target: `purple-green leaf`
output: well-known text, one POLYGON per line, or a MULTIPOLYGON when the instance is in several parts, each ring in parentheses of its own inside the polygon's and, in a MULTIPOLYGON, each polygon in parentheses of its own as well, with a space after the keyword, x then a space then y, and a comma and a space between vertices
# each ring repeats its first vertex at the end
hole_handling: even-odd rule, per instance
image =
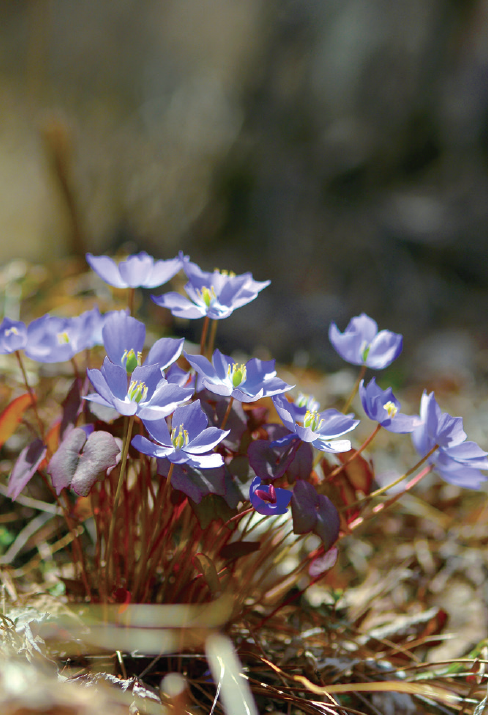
MULTIPOLYGON (((181 491, 196 503, 200 503, 203 497, 209 494, 225 495, 225 471, 224 466, 213 468, 198 469, 187 464, 174 464, 173 473, 171 479, 171 484, 174 489, 181 491)), ((167 459, 157 459, 158 473, 162 476, 166 477, 169 471, 170 464, 167 459)))
POLYGON ((291 502, 294 533, 301 534, 312 532, 319 536, 323 542, 326 550, 330 548, 338 538, 340 525, 340 518, 337 510, 328 497, 317 493, 316 489, 310 483, 303 480, 298 480, 295 485, 291 502))
POLYGON ((87 496, 99 475, 109 468, 115 466, 120 449, 114 437, 108 433, 103 431, 93 432, 87 439, 86 432, 81 428, 74 428, 67 436, 51 459, 47 471, 51 475, 54 486, 58 495, 63 488, 71 487, 79 496, 87 496))

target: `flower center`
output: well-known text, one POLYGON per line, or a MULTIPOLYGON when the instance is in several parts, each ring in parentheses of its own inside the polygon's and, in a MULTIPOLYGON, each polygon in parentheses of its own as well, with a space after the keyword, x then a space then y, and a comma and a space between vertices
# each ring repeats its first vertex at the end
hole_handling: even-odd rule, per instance
POLYGON ((67 344, 71 341, 70 340, 68 333, 65 331, 62 332, 57 334, 58 342, 60 344, 67 344))
POLYGON ((121 361, 123 366, 125 366, 127 373, 131 374, 136 367, 141 365, 142 359, 142 353, 140 352, 134 353, 136 352, 132 349, 124 351, 121 361))
POLYGON ((234 364, 228 366, 227 373, 228 378, 232 381, 233 388, 236 388, 240 385, 246 380, 247 374, 247 369, 245 364, 238 365, 237 363, 232 363, 234 364))
POLYGON ((216 272, 225 277, 236 277, 236 276, 235 272, 227 270, 220 270, 217 268, 214 269, 214 273, 216 272))
POLYGON ((197 289, 197 293, 207 308, 209 308, 211 305, 217 298, 215 290, 213 286, 208 287, 204 286, 201 291, 197 289))
POLYGON ((319 408, 319 403, 315 400, 313 396, 309 394, 300 393, 295 401, 295 405, 300 408, 307 408, 307 410, 315 410, 319 408))
POLYGON ((132 380, 129 385, 128 394, 130 400, 139 403, 145 399, 148 393, 148 389, 144 382, 136 380, 132 380))
POLYGON ((303 425, 304 423, 304 427, 310 427, 314 432, 318 430, 323 422, 323 419, 320 418, 320 414, 317 412, 308 410, 305 415, 303 425))
POLYGON ((398 411, 398 407, 391 401, 387 401, 383 406, 387 413, 390 419, 394 418, 398 411))
POLYGON ((5 336, 7 337, 11 335, 11 334, 18 335, 19 333, 18 329, 14 326, 13 326, 5 331, 5 336))
POLYGON ((363 341, 360 351, 362 358, 363 363, 365 363, 368 357, 369 352, 370 350, 371 344, 366 342, 367 341, 363 341))
POLYGON ((184 429, 182 424, 177 428, 173 428, 171 435, 171 439, 173 446, 177 449, 181 449, 187 445, 189 441, 188 431, 184 429))
POLYGON ((266 502, 274 504, 276 503, 276 491, 273 485, 269 485, 268 491, 261 489, 257 489, 254 494, 259 498, 266 502))

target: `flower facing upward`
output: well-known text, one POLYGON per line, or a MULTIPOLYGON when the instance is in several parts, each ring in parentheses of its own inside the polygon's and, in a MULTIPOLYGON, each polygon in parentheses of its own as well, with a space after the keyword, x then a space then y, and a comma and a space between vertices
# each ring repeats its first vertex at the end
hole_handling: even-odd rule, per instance
POLYGON ((129 380, 126 369, 119 365, 115 365, 106 357, 102 366, 101 370, 93 369, 87 371, 88 378, 97 392, 87 396, 86 399, 108 407, 112 407, 122 415, 136 415, 142 419, 150 421, 160 419, 172 413, 179 404, 191 398, 193 392, 193 388, 184 388, 175 384, 171 384, 161 375, 161 371, 158 365, 150 365, 135 368, 129 380))
POLYGON ((260 477, 255 477, 251 483, 249 497, 253 508, 259 513, 265 515, 276 515, 286 513, 287 509, 292 497, 292 492, 288 490, 280 488, 275 488, 272 484, 268 485, 262 485, 260 477))
POLYGON ((342 358, 351 364, 362 365, 375 369, 383 369, 396 359, 402 350, 403 339, 401 335, 385 330, 378 332, 378 327, 376 322, 365 314, 360 315, 351 319, 344 333, 340 333, 335 323, 331 323, 329 330, 329 338, 333 346, 342 358))
POLYGON ((445 481, 465 488, 478 489, 482 482, 488 479, 486 475, 482 474, 479 470, 488 470, 488 454, 481 449, 475 442, 466 441, 467 436, 463 429, 463 420, 459 417, 452 417, 447 413, 443 413, 437 403, 433 392, 427 395, 424 391, 421 400, 420 416, 422 423, 412 434, 413 444, 420 455, 424 456, 438 444, 439 448, 429 457, 428 462, 434 465, 436 471, 445 481))
POLYGON ((90 253, 86 253, 86 260, 94 271, 107 283, 117 288, 135 288, 139 287, 154 288, 163 285, 179 272, 183 266, 185 258, 182 252, 175 258, 167 260, 156 260, 144 251, 129 257, 117 265, 113 259, 107 256, 94 256, 90 253))
POLYGON ((222 319, 227 317, 237 308, 245 305, 255 299, 258 293, 270 283, 270 281, 259 282, 254 280, 251 273, 245 273, 239 276, 225 271, 204 272, 195 263, 187 262, 183 267, 189 280, 185 287, 188 298, 174 292, 167 293, 159 297, 152 296, 153 301, 158 305, 169 308, 174 316, 190 319, 195 319, 207 316, 213 319, 222 319))
POLYGON ((150 422, 145 425, 150 435, 157 444, 140 435, 136 435, 132 440, 132 445, 142 453, 159 458, 166 458, 174 464, 187 464, 192 467, 199 468, 213 468, 221 466, 223 462, 222 455, 210 451, 228 435, 229 431, 219 429, 215 427, 208 427, 208 419, 200 406, 200 401, 196 400, 193 404, 181 406, 176 409, 172 418, 172 430, 170 435, 165 419, 150 422))
POLYGON ((276 409, 284 424, 290 431, 295 433, 302 441, 310 443, 320 451, 332 453, 345 452, 351 450, 351 442, 347 440, 339 440, 338 437, 352 430, 359 424, 359 420, 354 420, 352 414, 344 414, 332 408, 319 413, 309 410, 297 423, 294 406, 282 395, 275 395, 273 401, 276 409))
POLYGON ((293 402, 289 404, 290 409, 293 409, 295 421, 302 421, 307 412, 318 412, 320 406, 319 404, 312 395, 305 394, 300 392, 297 398, 293 402))
POLYGON ((416 416, 409 416, 399 412, 400 407, 400 403, 393 394, 392 389, 382 390, 376 383, 373 377, 366 387, 362 379, 359 388, 359 392, 363 407, 367 415, 371 420, 376 421, 388 431, 396 433, 408 433, 412 431, 421 424, 421 419, 416 416))
POLYGON ((249 360, 245 365, 236 363, 232 358, 224 355, 217 349, 214 353, 212 364, 205 357, 198 355, 188 355, 184 353, 187 360, 197 372, 201 375, 203 384, 209 391, 222 396, 230 396, 241 402, 253 402, 263 397, 282 393, 293 388, 276 376, 275 361, 262 361, 256 358, 249 360))
MULTIPOLYGON (((144 346, 146 331, 145 324, 130 316, 126 311, 115 311, 106 318, 102 333, 104 346, 108 356, 113 363, 125 367, 128 374, 142 364, 142 351, 144 346)), ((184 339, 161 338, 155 342, 144 361, 145 365, 158 365, 163 370, 177 360, 182 350, 184 339)))
POLYGON ((27 342, 27 330, 26 326, 23 322, 11 320, 10 318, 5 317, 0 325, 0 354, 5 354, 12 353, 18 350, 24 349, 27 342))

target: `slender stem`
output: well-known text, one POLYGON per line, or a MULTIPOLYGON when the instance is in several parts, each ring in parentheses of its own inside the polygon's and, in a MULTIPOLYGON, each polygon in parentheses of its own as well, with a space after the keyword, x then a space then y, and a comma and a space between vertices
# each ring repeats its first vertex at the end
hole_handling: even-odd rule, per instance
POLYGON ((171 462, 169 471, 164 486, 160 486, 157 497, 152 510, 151 520, 154 525, 153 529, 147 532, 144 523, 143 532, 144 537, 141 543, 141 553, 139 558, 139 562, 135 575, 133 591, 134 599, 138 593, 144 574, 149 572, 152 561, 153 551, 156 545, 162 530, 157 528, 162 524, 159 516, 165 502, 170 485, 174 464, 171 462))
POLYGON ((75 378, 77 379, 81 386, 82 381, 81 380, 77 364, 74 355, 70 360, 72 364, 74 369, 75 378))
POLYGON ((128 289, 128 303, 129 315, 133 315, 134 310, 134 306, 135 288, 132 287, 128 289))
POLYGON ((37 399, 35 394, 28 381, 27 374, 23 362, 20 351, 18 349, 15 353, 20 369, 22 373, 25 386, 31 398, 31 402, 39 429, 40 436, 44 441, 44 427, 40 418, 37 408, 37 399))
POLYGON ((224 429, 231 411, 234 399, 231 395, 228 406, 225 413, 221 424, 220 429, 224 429))
POLYGON ((377 515, 380 512, 391 506, 423 479, 426 475, 433 471, 435 465, 429 465, 417 475, 407 483, 403 491, 395 495, 390 499, 375 506, 372 511, 370 517, 359 517, 349 524, 349 529, 351 530, 355 529, 370 518, 377 515))
POLYGON ((247 509, 232 517, 227 521, 221 525, 219 531, 223 529, 225 527, 233 522, 238 520, 245 515, 250 513, 254 511, 254 507, 251 507, 247 509))
POLYGON ((200 354, 203 356, 205 353, 205 344, 209 323, 209 316, 207 315, 204 320, 204 323, 202 328, 202 332, 200 344, 200 354))
POLYGON ((70 532, 73 536, 73 549, 76 553, 76 556, 80 566, 81 572, 81 576, 87 597, 91 600, 91 590, 87 573, 84 553, 80 541, 78 532, 74 525, 70 515, 71 504, 70 503, 68 494, 65 488, 63 490, 63 496, 66 507, 64 510, 64 516, 70 532))
POLYGON ((214 350, 215 339, 218 325, 218 320, 214 319, 213 318, 212 322, 208 345, 207 354, 208 359, 211 360, 211 357, 214 350))
POLYGON ((344 406, 342 412, 345 413, 347 412, 358 390, 360 382, 364 377, 367 368, 365 364, 361 368, 360 372, 351 392, 351 393, 344 406))
POLYGON ((164 486, 164 488, 159 491, 157 500, 154 511, 155 524, 159 524, 159 514, 162 508, 166 501, 167 495, 170 488, 173 471, 174 467, 174 463, 171 462, 167 477, 164 486))
POLYGON ((401 482, 416 471, 439 447, 437 443, 431 450, 410 469, 404 474, 389 484, 360 499, 353 503, 341 508, 341 511, 347 510, 355 506, 363 504, 371 499, 384 493, 401 482))
POLYGON ((361 453, 371 442, 378 433, 382 426, 381 424, 378 424, 371 434, 360 447, 351 456, 347 461, 340 465, 335 469, 326 477, 327 481, 331 480, 333 478, 347 467, 351 462, 357 458, 361 453))
POLYGON ((117 514, 118 505, 124 481, 126 469, 127 456, 131 438, 135 415, 131 415, 128 424, 122 452, 119 478, 116 493, 114 499, 112 515, 109 532, 108 540, 105 555, 105 577, 108 593, 108 585, 110 577, 111 567, 113 559, 111 559, 117 514))

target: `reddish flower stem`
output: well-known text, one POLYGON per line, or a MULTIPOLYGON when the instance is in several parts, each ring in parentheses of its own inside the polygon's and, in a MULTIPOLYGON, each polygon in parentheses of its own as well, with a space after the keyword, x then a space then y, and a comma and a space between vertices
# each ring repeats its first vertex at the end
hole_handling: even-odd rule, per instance
POLYGON ((206 317, 205 315, 204 323, 202 328, 202 332, 200 344, 200 354, 203 356, 205 353, 205 344, 209 323, 209 319, 208 314, 206 317))
POLYGON ((220 429, 224 429, 231 411, 232 406, 233 404, 234 398, 235 397, 231 396, 225 413, 221 424, 220 429))
POLYGON ((350 406, 358 390, 360 382, 364 377, 367 368, 364 364, 361 368, 360 372, 351 392, 343 408, 342 413, 346 413, 350 406))
POLYGON ((28 381, 27 375, 19 349, 15 353, 23 378, 25 386, 31 398, 31 402, 38 426, 39 430, 39 435, 44 442, 44 427, 39 415, 37 408, 37 399, 35 394, 28 381))
POLYGON ((355 529, 363 523, 387 508, 391 506, 402 497, 405 493, 409 491, 434 469, 434 465, 429 465, 411 480, 407 484, 402 492, 398 493, 388 500, 379 504, 374 507, 370 516, 368 517, 359 517, 349 524, 349 529, 351 530, 355 529))
POLYGON ((130 287, 128 290, 128 304, 129 314, 133 316, 134 310, 134 306, 135 288, 130 287))
POLYGON ((211 360, 211 357, 214 350, 215 339, 219 320, 214 319, 212 322, 210 334, 208 343, 207 354, 209 361, 211 360))
POLYGON ((127 458, 131 438, 135 415, 131 415, 129 419, 121 457, 120 470, 118 482, 112 509, 113 509, 109 530, 108 540, 105 553, 105 579, 108 593, 109 589, 109 583, 114 559, 112 557, 116 521, 119 501, 125 477, 127 458))
POLYGON ((363 504, 373 498, 382 494, 403 481, 405 479, 412 474, 440 447, 437 443, 431 450, 410 469, 404 474, 389 484, 354 502, 341 508, 340 511, 345 511, 357 506, 363 504))
POLYGON ((351 456, 347 461, 337 467, 326 477, 326 482, 332 479, 338 474, 342 471, 353 461, 359 456, 362 452, 372 441, 378 433, 382 426, 381 424, 378 424, 371 434, 360 447, 351 456))

